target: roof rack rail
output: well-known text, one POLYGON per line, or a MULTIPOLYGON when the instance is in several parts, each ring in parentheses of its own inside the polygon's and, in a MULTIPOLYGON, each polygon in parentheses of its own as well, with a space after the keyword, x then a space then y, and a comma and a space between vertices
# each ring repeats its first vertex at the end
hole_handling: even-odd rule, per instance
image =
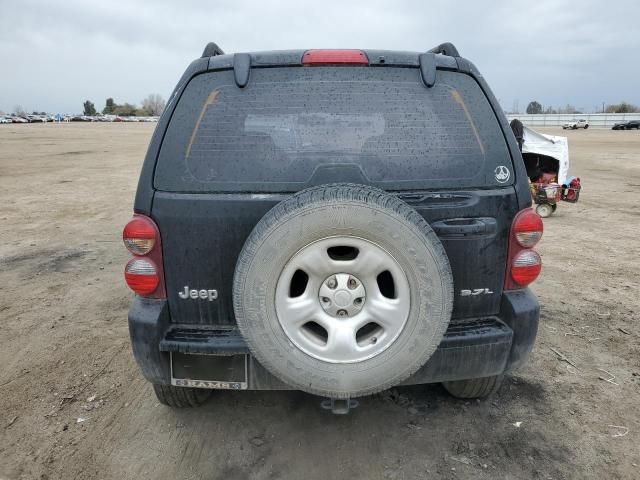
POLYGON ((217 44, 213 42, 209 42, 205 47, 205 48, 201 57, 202 58, 210 57, 213 56, 222 55, 225 53, 224 52, 217 44))
POLYGON ((455 57, 459 57, 460 55, 457 49, 453 44, 449 42, 445 42, 427 51, 430 53, 439 54, 455 57))

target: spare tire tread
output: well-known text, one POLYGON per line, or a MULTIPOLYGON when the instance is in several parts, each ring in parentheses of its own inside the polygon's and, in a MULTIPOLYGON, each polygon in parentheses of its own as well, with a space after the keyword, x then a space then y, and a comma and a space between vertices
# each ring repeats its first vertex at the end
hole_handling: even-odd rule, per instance
MULTIPOLYGON (((245 244, 243 250, 254 250, 263 233, 267 231, 283 217, 289 213, 310 203, 315 203, 319 201, 332 201, 338 199, 358 201, 367 204, 374 203, 383 208, 390 209, 401 215, 407 220, 420 228, 425 236, 438 240, 432 244, 439 249, 441 254, 446 256, 446 253, 436 234, 431 228, 423 217, 402 200, 379 189, 358 184, 342 183, 339 184, 330 184, 310 188, 298 195, 293 196, 277 205, 270 211, 271 215, 263 222, 259 222, 245 244)), ((246 264, 251 257, 240 254, 239 265, 244 259, 246 264)), ((446 272, 448 276, 449 284, 452 285, 452 275, 450 269, 446 272)), ((451 295, 453 291, 451 286, 451 295)))

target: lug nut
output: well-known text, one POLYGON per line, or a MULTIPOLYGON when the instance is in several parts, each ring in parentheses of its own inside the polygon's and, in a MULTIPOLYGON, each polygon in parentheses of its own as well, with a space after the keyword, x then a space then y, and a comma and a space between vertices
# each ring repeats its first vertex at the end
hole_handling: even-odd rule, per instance
POLYGON ((337 285, 337 281, 335 277, 333 277, 329 279, 326 284, 330 289, 335 289, 337 285))
POLYGON ((355 305, 361 305, 362 303, 362 299, 363 298, 359 297, 355 299, 354 302, 355 305))
POLYGON ((322 302, 325 303, 329 303, 330 301, 331 300, 327 297, 322 297, 322 302))
POLYGON ((350 278, 348 282, 348 287, 351 289, 355 289, 357 286, 357 282, 354 278, 350 278))
POLYGON ((347 316, 347 311, 342 309, 337 311, 337 315, 340 317, 344 317, 347 316))

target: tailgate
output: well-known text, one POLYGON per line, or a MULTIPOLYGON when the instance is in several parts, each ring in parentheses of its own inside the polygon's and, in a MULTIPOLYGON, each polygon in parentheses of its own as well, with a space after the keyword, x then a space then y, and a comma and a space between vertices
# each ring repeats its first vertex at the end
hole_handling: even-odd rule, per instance
MULTIPOLYGON (((232 288, 236 261, 246 239, 255 225, 267 211, 284 198, 282 195, 220 194, 181 194, 158 192, 154 200, 153 217, 161 231, 167 295, 172 321, 176 323, 229 325, 235 323, 233 311, 232 288), (183 298, 184 288, 199 290, 217 289, 217 299, 183 298)), ((513 187, 506 187, 501 189, 457 192, 404 192, 397 195, 414 207, 435 229, 447 252, 454 277, 454 303, 453 318, 474 317, 498 313, 504 278, 509 225, 517 210, 513 187), (485 231, 477 227, 481 223, 486 225, 485 231), (453 224, 453 229, 442 228, 453 224)))

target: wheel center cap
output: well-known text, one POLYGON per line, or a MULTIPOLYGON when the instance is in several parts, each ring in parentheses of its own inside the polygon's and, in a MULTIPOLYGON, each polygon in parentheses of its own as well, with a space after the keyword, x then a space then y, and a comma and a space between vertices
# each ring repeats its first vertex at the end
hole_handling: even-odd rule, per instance
POLYGON ((336 292, 334 296, 334 300, 336 305, 339 307, 343 308, 348 306, 352 301, 352 296, 348 291, 344 290, 339 290, 341 291, 336 292))
POLYGON ((337 273, 324 280, 319 290, 319 301, 324 311, 330 315, 336 317, 350 317, 361 311, 366 299, 366 293, 363 285, 357 277, 347 273, 337 273))

